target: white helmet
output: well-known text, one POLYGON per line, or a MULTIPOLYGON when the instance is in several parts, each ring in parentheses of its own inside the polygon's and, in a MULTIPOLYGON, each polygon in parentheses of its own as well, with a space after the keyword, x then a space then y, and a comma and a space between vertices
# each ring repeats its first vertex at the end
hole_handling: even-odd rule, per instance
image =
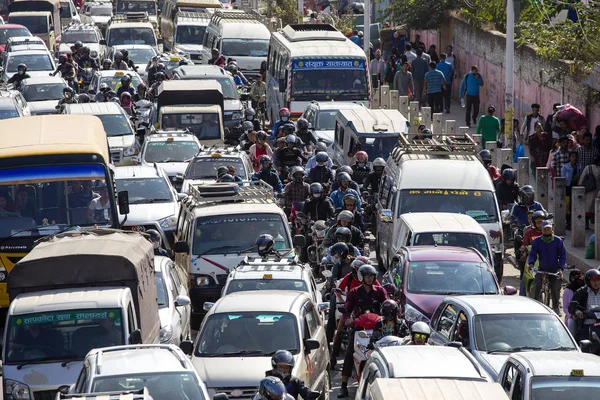
POLYGON ((383 158, 379 157, 373 161, 373 167, 384 167, 386 166, 386 162, 383 158))
POLYGON ((424 322, 420 321, 419 322, 415 322, 411 327, 411 336, 417 333, 425 334, 429 336, 431 333, 430 327, 424 322))

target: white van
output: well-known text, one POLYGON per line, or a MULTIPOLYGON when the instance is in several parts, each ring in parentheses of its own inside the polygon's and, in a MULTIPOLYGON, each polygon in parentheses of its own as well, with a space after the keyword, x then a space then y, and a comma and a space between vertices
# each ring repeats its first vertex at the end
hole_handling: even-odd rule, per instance
POLYGON ((400 228, 401 214, 421 212, 426 213, 441 212, 465 214, 476 220, 487 233, 493 256, 494 266, 498 280, 501 281, 503 273, 502 261, 504 252, 501 216, 498 205, 494 186, 488 173, 478 157, 476 144, 467 133, 462 136, 444 137, 416 143, 407 139, 407 135, 399 134, 399 144, 391 153, 384 171, 379 189, 377 203, 377 255, 381 265, 389 265, 388 255, 393 253, 387 248, 395 241, 400 228))
POLYGON ((391 267, 393 257, 402 246, 408 246, 429 245, 474 248, 487 259, 490 265, 494 265, 493 254, 485 231, 478 222, 468 215, 453 213, 417 213, 400 214, 399 229, 394 232, 396 238, 387 244, 388 253, 386 258, 388 262, 387 269, 391 267))
POLYGON ((204 36, 202 52, 203 52, 203 64, 207 64, 212 56, 211 51, 215 48, 219 49, 221 55, 227 59, 234 58, 243 74, 248 78, 254 77, 260 74, 260 67, 262 62, 267 60, 269 44, 271 34, 268 28, 254 15, 239 11, 216 11, 212 17, 204 36))

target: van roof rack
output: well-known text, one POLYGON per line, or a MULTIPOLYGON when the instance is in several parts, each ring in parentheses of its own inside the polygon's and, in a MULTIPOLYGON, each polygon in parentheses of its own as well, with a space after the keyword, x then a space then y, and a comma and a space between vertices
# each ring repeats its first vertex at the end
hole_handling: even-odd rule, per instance
POLYGON ((306 266, 298 261, 298 256, 294 255, 293 257, 286 258, 282 258, 281 254, 270 254, 263 257, 261 256, 247 255, 236 268, 239 268, 245 271, 260 270, 260 271, 274 269, 273 267, 293 267, 287 269, 290 270, 294 267, 302 267, 306 266), (262 269, 258 269, 257 267, 263 267, 262 269))
POLYGON ((257 181, 245 181, 234 183, 214 183, 192 184, 189 188, 189 193, 191 197, 197 204, 202 203, 239 202, 249 201, 272 202, 273 192, 273 188, 261 179, 257 181))
POLYGON ((119 14, 113 15, 110 20, 110 22, 149 22, 149 17, 147 12, 128 12, 130 13, 119 14))
POLYGON ((221 21, 253 21, 260 22, 256 15, 244 12, 236 11, 229 11, 219 10, 215 11, 212 17, 211 22, 217 24, 221 21))
POLYGON ((333 26, 329 24, 292 24, 284 27, 281 32, 289 41, 294 42, 320 40, 346 41, 348 39, 342 33, 333 26))
POLYGON ((471 137, 468 133, 458 134, 451 136, 439 136, 435 139, 409 139, 407 134, 398 133, 398 145, 392 150, 391 155, 394 161, 398 162, 403 155, 408 154, 417 154, 445 156, 452 155, 478 155, 476 142, 471 137))
POLYGON ((177 18, 201 19, 209 19, 211 18, 211 14, 206 12, 202 12, 182 11, 178 11, 177 16, 177 18))
POLYGON ((114 400, 147 400, 151 399, 148 389, 145 386, 144 388, 137 390, 118 392, 99 392, 95 393, 75 394, 66 394, 58 392, 57 400, 89 400, 93 399, 114 400))

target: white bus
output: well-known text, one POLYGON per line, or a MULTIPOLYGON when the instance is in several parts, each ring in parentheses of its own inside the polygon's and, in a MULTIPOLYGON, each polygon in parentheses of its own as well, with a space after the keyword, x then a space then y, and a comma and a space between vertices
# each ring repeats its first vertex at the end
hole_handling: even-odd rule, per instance
POLYGON ((370 95, 370 85, 368 77, 368 63, 364 51, 331 25, 323 24, 305 24, 301 25, 288 25, 280 31, 273 33, 270 40, 267 69, 267 111, 269 120, 274 122, 279 119, 278 112, 283 106, 290 109, 293 119, 299 118, 306 107, 312 101, 359 101, 368 106, 370 95))

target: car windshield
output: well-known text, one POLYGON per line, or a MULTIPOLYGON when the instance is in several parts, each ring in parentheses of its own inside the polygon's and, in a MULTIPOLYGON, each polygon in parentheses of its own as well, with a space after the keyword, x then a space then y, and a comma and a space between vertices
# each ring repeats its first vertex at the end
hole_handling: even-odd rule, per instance
POLYGON ((359 141, 355 149, 355 153, 359 151, 364 151, 367 153, 370 160, 380 157, 386 159, 394 148, 398 143, 398 138, 396 135, 392 136, 380 136, 376 137, 364 136, 358 136, 359 141))
POLYGON ((90 349, 124 344, 122 318, 120 309, 75 309, 71 310, 53 311, 11 316, 7 327, 6 339, 7 343, 5 364, 32 362, 39 360, 60 360, 83 359, 90 349))
POLYGON ((477 350, 491 352, 507 353, 525 350, 548 350, 565 348, 577 350, 567 330, 555 314, 514 314, 500 314, 480 315, 474 316, 474 323, 475 343, 477 350))
POLYGON ((322 111, 318 112, 317 125, 314 129, 325 130, 334 130, 336 117, 338 110, 328 110, 326 111, 322 111))
POLYGON ((278 250, 291 249, 286 228, 287 221, 284 222, 279 214, 269 213, 254 213, 249 214, 220 215, 200 217, 196 221, 196 227, 194 233, 193 254, 197 255, 214 253, 234 253, 250 249, 255 249, 255 241, 262 234, 271 234, 275 240, 275 248, 278 250))
POLYGON ((173 196, 170 187, 165 179, 159 177, 155 178, 139 178, 117 179, 116 180, 117 191, 128 190, 130 204, 147 204, 149 199, 153 202, 173 202, 173 196))
POLYGON ((112 7, 92 7, 90 10, 90 15, 93 16, 111 16, 112 14, 112 7))
MULTIPOLYGON (((109 86, 112 90, 117 91, 117 87, 120 83, 121 76, 108 76, 106 77, 102 77, 100 80, 100 84, 105 83, 109 86)), ((137 88, 138 84, 142 82, 140 78, 139 78, 137 74, 129 74, 131 77, 132 82, 131 82, 130 86, 134 88, 137 88)))
POLYGON ((290 291, 299 291, 308 293, 308 288, 305 282, 301 280, 281 279, 239 279, 231 281, 229 285, 226 294, 237 292, 267 290, 290 291))
POLYGON ((29 15, 15 16, 14 15, 9 17, 9 23, 14 24, 22 25, 26 27, 32 35, 41 34, 48 34, 48 20, 46 16, 33 16, 29 15))
POLYGON ((491 261, 491 256, 488 251, 487 237, 481 234, 453 232, 451 233, 424 233, 416 234, 413 243, 418 246, 419 245, 453 246, 455 247, 474 248, 480 252, 484 257, 491 261))
POLYGON ((62 43, 74 43, 80 41, 83 43, 97 43, 99 39, 98 38, 95 32, 91 31, 86 32, 78 31, 79 32, 71 31, 66 31, 62 36, 62 43))
POLYGON ((150 28, 110 28, 108 35, 108 41, 107 46, 110 47, 117 45, 134 44, 142 44, 156 46, 156 41, 154 31, 150 28))
POLYGON ((267 311, 263 312, 221 313, 211 315, 203 324, 203 328, 198 339, 195 353, 195 357, 210 357, 271 356, 276 350, 285 349, 295 354, 299 352, 299 337, 296 316, 286 313, 274 313, 267 311))
POLYGON ((32 35, 27 28, 0 28, 0 44, 6 44, 9 38, 14 37, 19 37, 24 36, 31 37, 32 35))
POLYGON ((70 7, 68 2, 64 3, 61 2, 60 11, 60 17, 63 18, 71 18, 70 7))
POLYGON ((410 261, 408 265, 407 284, 407 291, 411 293, 422 294, 498 294, 498 288, 492 272, 488 269, 488 265, 484 263, 461 261, 410 261))
POLYGON ((120 14, 136 12, 147 12, 149 16, 156 16, 157 13, 156 4, 154 1, 143 2, 139 1, 124 1, 122 0, 118 2, 117 9, 117 14, 120 14))
POLYGON ((185 179, 216 179, 217 173, 217 169, 222 166, 233 165, 236 169, 237 175, 241 178, 245 180, 248 178, 245 171, 244 165, 240 158, 222 157, 202 157, 194 160, 190 163, 185 173, 185 179))
POLYGON ((252 57, 267 57, 269 44, 269 39, 223 39, 221 53, 227 57, 241 56, 252 57))
POLYGON ((597 400, 597 394, 596 390, 600 390, 600 378, 596 376, 592 376, 588 377, 584 376, 580 377, 568 376, 541 376, 531 378, 531 400, 568 400, 572 399, 583 400, 597 400))
POLYGON ((153 400, 206 400, 200 388, 200 384, 196 379, 193 373, 187 372, 176 372, 170 373, 161 371, 161 373, 124 375, 94 379, 92 386, 92 392, 112 392, 135 391, 140 390, 146 387, 150 395, 153 400))
POLYGON ((13 73, 17 72, 18 65, 23 64, 27 65, 28 71, 53 71, 54 69, 52 62, 49 55, 45 54, 21 54, 10 57, 8 61, 7 72, 13 73))
POLYGON ((136 64, 147 64, 149 60, 157 54, 153 48, 133 48, 128 50, 128 57, 136 64))
POLYGON ((207 27, 205 26, 196 26, 187 25, 183 26, 177 26, 176 31, 175 44, 193 44, 202 45, 205 32, 207 27))
POLYGON ((193 78, 188 79, 201 80, 205 79, 212 80, 216 80, 221 86, 222 91, 224 99, 233 99, 237 100, 238 98, 237 90, 233 82, 233 79, 230 77, 217 78, 213 76, 206 76, 208 77, 198 76, 194 75, 193 78))
POLYGON ((161 127, 166 130, 171 129, 183 130, 187 129, 196 136, 199 140, 220 139, 221 137, 220 121, 218 113, 166 113, 162 115, 161 127))
POLYGON ((159 308, 167 308, 169 305, 167 288, 165 280, 164 280, 162 272, 156 272, 155 277, 157 289, 157 294, 158 304, 159 308))
POLYGON ((103 115, 97 115, 103 124, 104 129, 108 137, 109 136, 120 136, 133 135, 132 127, 128 119, 122 114, 105 114, 103 115))
POLYGON ((148 163, 152 163, 156 162, 160 163, 167 162, 186 162, 193 158, 199 151, 199 145, 194 141, 174 141, 154 142, 152 141, 147 144, 144 155, 144 160, 148 163))
POLYGON ((397 215, 398 219, 401 214, 419 212, 445 212, 465 214, 470 216, 480 223, 487 223, 497 221, 497 204, 493 193, 489 191, 480 191, 453 189, 405 189, 400 191, 400 204, 397 215))
POLYGON ((62 91, 67 85, 61 82, 60 83, 40 84, 23 85, 23 95, 28 102, 41 101, 55 100, 59 100, 63 98, 62 91))
POLYGON ((15 118, 20 116, 17 110, 9 110, 3 109, 5 110, 0 110, 0 120, 15 118))

